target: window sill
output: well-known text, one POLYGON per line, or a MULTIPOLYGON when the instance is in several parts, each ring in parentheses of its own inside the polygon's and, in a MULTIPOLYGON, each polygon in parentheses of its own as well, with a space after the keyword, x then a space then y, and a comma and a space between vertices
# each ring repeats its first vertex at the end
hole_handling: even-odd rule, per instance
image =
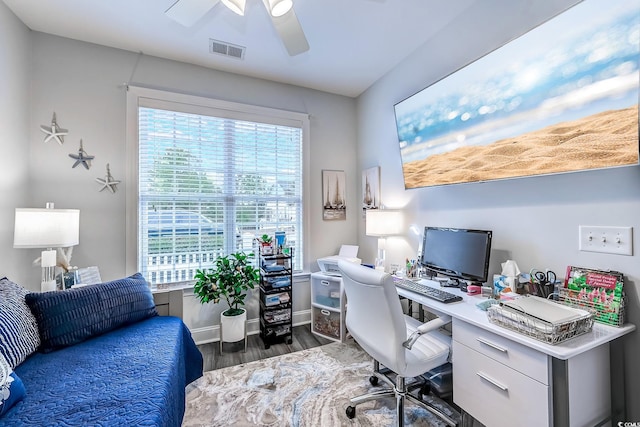
MULTIPOLYGON (((168 292, 176 290, 191 289, 194 287, 194 280, 190 281, 177 282, 169 283, 165 283, 151 286, 151 290, 153 294, 159 293, 168 292)), ((304 282, 309 281, 310 277, 310 273, 308 272, 293 273, 293 279, 294 283, 300 282, 304 282)))

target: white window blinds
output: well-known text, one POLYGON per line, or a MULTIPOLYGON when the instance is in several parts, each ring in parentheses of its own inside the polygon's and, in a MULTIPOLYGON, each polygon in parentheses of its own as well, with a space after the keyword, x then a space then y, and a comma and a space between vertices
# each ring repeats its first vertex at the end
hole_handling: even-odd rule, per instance
POLYGON ((296 271, 302 269, 303 194, 302 175, 303 128, 279 119, 231 111, 148 100, 139 102, 138 113, 138 268, 152 284, 192 280, 196 269, 212 267, 217 256, 237 251, 254 252, 255 238, 263 234, 273 235, 275 231, 285 231, 287 245, 293 247, 296 271))

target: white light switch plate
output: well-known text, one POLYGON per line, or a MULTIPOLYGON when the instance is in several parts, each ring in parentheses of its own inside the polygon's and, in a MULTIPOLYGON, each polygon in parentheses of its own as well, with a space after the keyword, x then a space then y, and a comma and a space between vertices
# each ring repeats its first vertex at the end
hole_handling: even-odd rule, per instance
POLYGON ((580 225, 579 228, 579 250, 584 251, 606 253, 625 255, 633 255, 632 234, 632 227, 585 226, 580 225))

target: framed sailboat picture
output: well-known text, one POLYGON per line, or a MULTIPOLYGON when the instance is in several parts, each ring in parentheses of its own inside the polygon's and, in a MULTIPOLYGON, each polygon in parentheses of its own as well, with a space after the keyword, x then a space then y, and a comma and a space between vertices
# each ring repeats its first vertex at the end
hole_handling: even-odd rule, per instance
POLYGON ((380 209, 380 166, 373 167, 363 170, 362 175, 362 202, 363 216, 365 216, 368 209, 380 209))
POLYGON ((322 191, 323 195, 323 220, 346 220, 346 193, 345 195, 346 180, 345 171, 327 170, 322 170, 322 182, 323 187, 322 191))

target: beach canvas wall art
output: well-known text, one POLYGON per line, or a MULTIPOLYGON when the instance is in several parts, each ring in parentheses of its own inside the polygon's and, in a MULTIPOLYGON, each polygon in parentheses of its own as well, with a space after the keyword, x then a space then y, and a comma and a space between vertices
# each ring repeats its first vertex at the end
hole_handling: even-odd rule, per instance
POLYGON ((507 44, 395 105, 395 111, 405 188, 414 188, 634 165, 639 163, 638 116, 640 46, 640 2, 624 0, 585 0, 507 44))
POLYGON ((322 170, 322 179, 323 187, 322 191, 323 195, 323 220, 346 220, 346 196, 345 192, 346 184, 346 176, 344 171, 328 170, 322 170))

